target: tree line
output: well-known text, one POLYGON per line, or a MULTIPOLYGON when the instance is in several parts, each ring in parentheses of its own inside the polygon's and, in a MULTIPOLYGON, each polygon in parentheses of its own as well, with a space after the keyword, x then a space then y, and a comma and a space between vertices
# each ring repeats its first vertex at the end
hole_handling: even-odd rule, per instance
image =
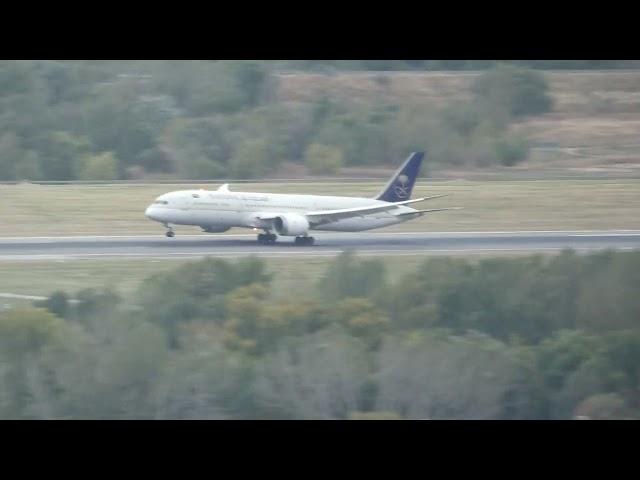
POLYGON ((392 279, 381 260, 364 259, 347 252, 335 258, 306 294, 292 298, 274 290, 271 274, 263 261, 253 257, 234 262, 209 257, 145 279, 133 296, 124 298, 109 289, 86 289, 73 294, 59 291, 30 308, 0 312, 0 418, 232 418, 327 419, 388 418, 407 419, 508 419, 639 418, 640 378, 640 301, 636 293, 640 285, 640 252, 608 252, 581 255, 566 250, 559 255, 471 260, 437 257, 421 261, 412 272, 392 279))
MULTIPOLYGON (((342 167, 395 164, 413 150, 427 150, 432 165, 512 165, 527 158, 529 145, 526 137, 509 133, 509 125, 519 117, 551 111, 553 107, 544 78, 538 71, 514 62, 506 64, 489 62, 483 75, 474 83, 470 99, 437 106, 424 101, 344 101, 326 96, 310 102, 279 102, 274 94, 277 80, 273 73, 290 65, 300 69, 312 69, 323 62, 208 61, 0 61, 0 180, 97 180, 130 179, 160 176, 186 179, 259 178, 288 161, 303 164, 314 174, 337 174, 342 167)), ((358 68, 383 68, 364 60, 358 68)))
POLYGON ((507 61, 485 60, 313 60, 299 61, 279 61, 278 66, 284 69, 299 70, 312 70, 325 71, 333 69, 340 70, 392 71, 431 70, 486 70, 503 63, 527 68, 543 70, 586 70, 633 69, 640 66, 640 62, 633 60, 515 60, 507 61))

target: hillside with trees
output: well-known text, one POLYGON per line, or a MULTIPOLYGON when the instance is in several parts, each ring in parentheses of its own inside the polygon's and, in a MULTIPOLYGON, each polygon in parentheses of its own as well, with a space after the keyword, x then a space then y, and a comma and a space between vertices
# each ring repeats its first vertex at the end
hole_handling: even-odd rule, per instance
POLYGON ((295 167, 314 175, 335 175, 343 169, 395 166, 411 150, 428 150, 429 169, 511 167, 541 156, 533 147, 552 145, 556 157, 572 156, 567 148, 576 146, 565 111, 578 105, 584 134, 578 138, 578 147, 595 147, 581 138, 603 138, 600 144, 632 150, 614 153, 615 161, 635 155, 633 148, 637 122, 639 77, 623 69, 638 67, 635 62, 523 62, 405 61, 401 62, 259 61, 56 61, 0 61, 0 181, 45 180, 101 180, 155 178, 203 179, 224 178, 261 178, 285 173, 295 167), (609 69, 590 83, 579 77, 594 68, 609 69), (580 73, 546 73, 543 68, 585 69, 580 73), (622 129, 619 121, 621 104, 630 110, 622 129), (571 146, 556 138, 559 130, 575 143, 571 146), (430 70, 439 68, 459 71, 444 75, 430 70), (600 124, 594 124, 593 111, 604 115, 600 124), (613 124, 605 124, 613 112, 617 115, 613 124))

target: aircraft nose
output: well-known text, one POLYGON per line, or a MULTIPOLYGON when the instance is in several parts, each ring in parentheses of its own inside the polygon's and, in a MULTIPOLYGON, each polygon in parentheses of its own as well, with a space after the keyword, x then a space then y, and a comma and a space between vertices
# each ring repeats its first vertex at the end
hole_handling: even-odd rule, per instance
POLYGON ((150 205, 145 211, 145 216, 152 220, 157 220, 157 218, 154 214, 154 209, 153 205, 150 205))

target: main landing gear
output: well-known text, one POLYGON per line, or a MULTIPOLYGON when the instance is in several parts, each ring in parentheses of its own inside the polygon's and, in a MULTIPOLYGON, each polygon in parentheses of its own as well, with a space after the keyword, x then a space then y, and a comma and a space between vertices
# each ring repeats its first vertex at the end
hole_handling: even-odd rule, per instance
POLYGON ((271 244, 275 244, 277 236, 274 234, 269 233, 265 234, 258 234, 257 238, 258 242, 259 243, 265 245, 271 244))
MULTIPOLYGON (((266 245, 271 245, 276 243, 277 235, 270 233, 264 234, 258 234, 257 239, 259 244, 266 245)), ((314 238, 309 236, 300 236, 295 238, 294 244, 298 246, 310 246, 314 244, 314 238)))
POLYGON ((314 244, 314 237, 306 236, 302 236, 300 237, 296 237, 295 240, 295 245, 301 245, 310 246, 314 244))

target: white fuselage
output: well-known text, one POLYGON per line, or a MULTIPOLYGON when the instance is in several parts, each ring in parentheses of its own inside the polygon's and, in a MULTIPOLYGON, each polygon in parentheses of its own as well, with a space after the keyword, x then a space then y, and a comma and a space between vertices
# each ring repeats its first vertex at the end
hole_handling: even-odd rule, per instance
MULTIPOLYGON (((209 232, 221 232, 232 227, 239 227, 267 229, 269 224, 259 218, 264 215, 295 213, 304 216, 306 212, 344 209, 389 204, 383 201, 369 198, 330 196, 219 191, 195 190, 172 191, 157 198, 155 202, 148 207, 145 213, 147 217, 166 225, 190 225, 199 226, 209 232)), ((405 214, 417 211, 404 205, 389 211, 376 212, 355 217, 342 219, 311 228, 315 230, 342 231, 349 232, 366 230, 384 227, 405 221, 416 217, 405 214)))

